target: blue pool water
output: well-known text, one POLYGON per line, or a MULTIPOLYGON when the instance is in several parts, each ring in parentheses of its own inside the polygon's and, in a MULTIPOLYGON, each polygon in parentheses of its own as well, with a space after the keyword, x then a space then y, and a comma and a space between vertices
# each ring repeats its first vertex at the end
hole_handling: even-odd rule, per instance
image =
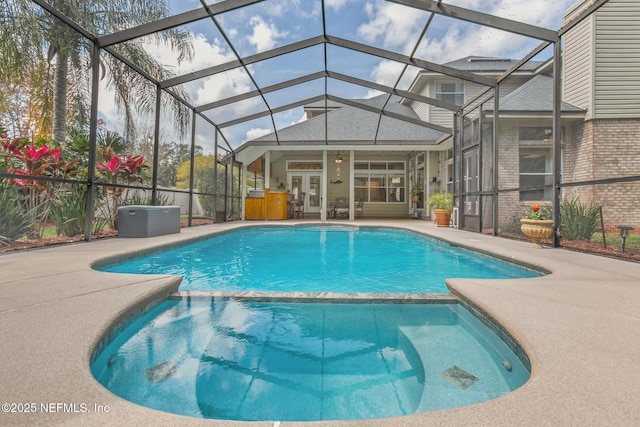
POLYGON ((471 278, 512 278, 533 277, 539 274, 515 265, 446 244, 416 233, 393 229, 335 226, 301 226, 247 228, 220 235, 189 245, 165 250, 105 267, 99 270, 112 272, 154 274, 173 274, 183 276, 180 290, 193 290, 295 292, 441 293, 448 293, 444 279, 456 277, 471 278))
POLYGON ((391 417, 476 403, 504 395, 524 384, 530 375, 526 366, 492 331, 460 304, 322 304, 254 302, 189 298, 180 300, 170 299, 133 321, 93 357, 91 368, 96 379, 115 394, 135 403, 168 412, 196 417, 235 420, 278 420, 282 421, 345 420, 391 417))

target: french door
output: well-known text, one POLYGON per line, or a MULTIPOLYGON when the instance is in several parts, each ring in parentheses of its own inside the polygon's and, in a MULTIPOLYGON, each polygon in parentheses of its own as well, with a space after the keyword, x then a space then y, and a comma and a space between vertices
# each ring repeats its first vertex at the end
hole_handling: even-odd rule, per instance
POLYGON ((303 192, 305 193, 305 212, 316 213, 320 213, 321 203, 321 189, 322 177, 320 173, 316 172, 290 172, 288 175, 288 185, 292 193, 297 197, 298 193, 303 192))

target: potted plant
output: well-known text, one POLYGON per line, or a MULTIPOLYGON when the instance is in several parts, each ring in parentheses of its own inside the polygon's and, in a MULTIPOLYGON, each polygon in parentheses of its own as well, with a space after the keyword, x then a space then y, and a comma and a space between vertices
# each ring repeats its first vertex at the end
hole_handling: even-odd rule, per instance
POLYGON ((550 219, 551 215, 550 209, 542 209, 538 203, 534 203, 530 205, 530 210, 525 218, 521 219, 521 230, 524 235, 530 238, 532 243, 529 246, 533 248, 543 248, 540 239, 547 238, 553 233, 553 227, 554 221, 550 219))
POLYGON ((420 198, 420 194, 421 190, 419 186, 415 185, 412 189, 411 191, 412 197, 412 202, 419 202, 420 198))
POLYGON ((428 200, 427 203, 434 213, 437 226, 442 227, 448 227, 449 225, 453 208, 453 195, 440 191, 431 195, 428 200))

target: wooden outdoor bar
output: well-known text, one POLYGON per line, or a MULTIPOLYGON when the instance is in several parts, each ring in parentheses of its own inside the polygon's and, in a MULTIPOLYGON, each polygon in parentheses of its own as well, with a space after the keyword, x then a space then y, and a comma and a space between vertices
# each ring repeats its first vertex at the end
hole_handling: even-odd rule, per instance
POLYGON ((284 220, 290 217, 289 199, 293 196, 287 192, 270 192, 269 189, 265 189, 261 198, 259 194, 255 195, 251 195, 245 199, 245 220, 284 220))

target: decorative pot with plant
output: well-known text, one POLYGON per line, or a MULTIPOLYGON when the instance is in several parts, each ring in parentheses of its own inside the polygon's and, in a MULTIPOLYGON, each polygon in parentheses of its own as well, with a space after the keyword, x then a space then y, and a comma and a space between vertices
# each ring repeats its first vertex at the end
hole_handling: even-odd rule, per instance
POLYGON ((412 195, 412 202, 419 202, 420 198, 420 194, 421 190, 419 187, 420 186, 415 185, 412 189, 411 193, 412 195))
POLYGON ((521 230, 524 235, 530 238, 532 243, 528 246, 530 247, 539 249, 543 248, 542 244, 540 243, 541 239, 548 238, 553 232, 553 227, 554 221, 550 219, 551 213, 549 209, 542 209, 538 203, 533 203, 530 207, 530 211, 525 218, 521 219, 521 230))
POLYGON ((431 195, 427 201, 429 207, 433 210, 437 226, 442 227, 448 227, 449 225, 453 208, 453 195, 440 191, 431 195))

